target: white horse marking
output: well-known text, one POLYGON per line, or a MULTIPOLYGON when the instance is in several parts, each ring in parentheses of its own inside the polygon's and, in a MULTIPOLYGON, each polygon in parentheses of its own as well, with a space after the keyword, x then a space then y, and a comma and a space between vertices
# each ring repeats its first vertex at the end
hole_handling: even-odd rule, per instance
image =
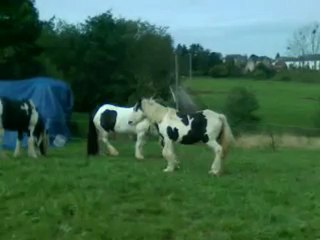
MULTIPOLYGON (((135 158, 140 159, 144 159, 143 152, 143 146, 145 143, 145 138, 146 134, 149 130, 150 126, 149 120, 143 119, 135 124, 130 124, 129 118, 134 110, 138 108, 138 106, 131 107, 129 108, 125 107, 121 107, 109 104, 104 104, 94 111, 91 116, 89 122, 89 129, 87 145, 87 155, 97 155, 100 151, 100 141, 104 143, 107 148, 109 154, 113 156, 118 156, 119 154, 118 150, 110 143, 108 136, 112 132, 123 134, 132 134, 136 135, 137 139, 135 145, 135 158)), ((143 113, 140 111, 141 115, 143 113)))

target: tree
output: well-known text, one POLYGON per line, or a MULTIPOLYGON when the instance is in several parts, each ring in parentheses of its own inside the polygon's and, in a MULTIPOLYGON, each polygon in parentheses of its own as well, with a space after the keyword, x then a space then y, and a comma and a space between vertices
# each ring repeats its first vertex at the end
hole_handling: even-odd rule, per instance
POLYGON ((41 65, 37 58, 40 54, 42 50, 36 41, 40 35, 42 25, 38 17, 38 13, 34 5, 34 0, 2 0, 0 4, 0 79, 16 79, 30 77, 38 74, 42 72, 41 65))
POLYGON ((230 121, 231 126, 238 131, 248 130, 252 130, 256 128, 258 123, 259 123, 260 119, 255 113, 259 108, 259 104, 254 94, 245 88, 243 87, 234 87, 228 95, 226 100, 225 111, 230 121))
POLYGON ((146 22, 136 21, 130 21, 123 19, 116 19, 110 11, 87 19, 83 24, 75 25, 53 19, 45 23, 39 42, 45 47, 45 54, 41 56, 46 64, 46 69, 56 76, 62 75, 64 79, 70 83, 75 96, 75 111, 88 111, 100 103, 107 102, 124 105, 136 101, 138 97, 144 96, 156 93, 163 98, 169 94, 170 75, 172 68, 173 52, 171 36, 167 32, 167 28, 157 27, 146 22))
POLYGON ((287 50, 294 56, 299 57, 297 56, 302 56, 302 57, 310 54, 312 55, 319 54, 320 52, 320 39, 319 22, 315 22, 310 24, 302 27, 295 32, 294 33, 291 40, 289 40, 287 50))

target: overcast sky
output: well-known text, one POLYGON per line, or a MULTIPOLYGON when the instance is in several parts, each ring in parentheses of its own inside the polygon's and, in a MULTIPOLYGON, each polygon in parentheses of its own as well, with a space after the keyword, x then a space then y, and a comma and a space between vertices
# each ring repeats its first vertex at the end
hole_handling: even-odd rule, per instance
POLYGON ((320 0, 36 0, 36 5, 39 11, 40 19, 48 19, 53 16, 63 19, 69 22, 76 23, 82 22, 89 16, 93 16, 111 9, 114 15, 130 19, 141 19, 157 25, 169 27, 169 31, 172 35, 176 44, 183 43, 188 45, 192 43, 199 43, 213 51, 217 51, 226 54, 234 53, 266 55, 273 57, 279 52, 285 55, 286 49, 287 41, 295 30, 301 26, 311 22, 320 20, 320 0))

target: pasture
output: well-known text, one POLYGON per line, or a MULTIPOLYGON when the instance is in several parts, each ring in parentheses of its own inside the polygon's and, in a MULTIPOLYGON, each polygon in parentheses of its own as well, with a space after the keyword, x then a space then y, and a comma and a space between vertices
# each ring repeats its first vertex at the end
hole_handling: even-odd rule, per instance
POLYGON ((262 124, 277 124, 287 126, 295 126, 305 128, 313 128, 313 118, 316 111, 319 107, 320 89, 320 85, 318 84, 295 82, 283 82, 267 80, 263 81, 244 79, 224 79, 202 78, 195 78, 191 81, 187 80, 182 83, 189 88, 195 93, 195 100, 199 100, 199 102, 214 110, 222 110, 228 93, 233 87, 243 86, 255 93, 260 105, 260 109, 256 112, 262 119, 262 124))
POLYGON ((98 157, 90 159, 89 164, 85 161, 85 141, 72 141, 67 147, 59 149, 50 149, 48 158, 35 160, 23 157, 0 161, 0 239, 131 239, 185 239, 315 239, 320 238, 320 190, 319 186, 320 176, 319 150, 288 149, 282 148, 274 152, 267 148, 253 148, 249 150, 233 149, 227 159, 225 176, 215 177, 207 175, 212 159, 211 151, 198 145, 188 146, 177 146, 177 153, 183 167, 177 172, 166 174, 162 172, 166 162, 160 156, 160 148, 156 141, 147 142, 145 153, 146 159, 142 161, 134 160, 133 142, 118 137, 115 145, 120 151, 120 157, 98 157))

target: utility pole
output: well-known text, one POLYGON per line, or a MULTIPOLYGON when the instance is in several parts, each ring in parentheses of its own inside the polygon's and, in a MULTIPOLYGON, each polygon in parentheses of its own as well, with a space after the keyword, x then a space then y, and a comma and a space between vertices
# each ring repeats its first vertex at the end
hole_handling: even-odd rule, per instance
POLYGON ((179 72, 178 57, 177 53, 175 53, 175 93, 176 99, 175 97, 176 101, 176 108, 177 110, 179 109, 178 96, 177 98, 179 79, 179 72))

